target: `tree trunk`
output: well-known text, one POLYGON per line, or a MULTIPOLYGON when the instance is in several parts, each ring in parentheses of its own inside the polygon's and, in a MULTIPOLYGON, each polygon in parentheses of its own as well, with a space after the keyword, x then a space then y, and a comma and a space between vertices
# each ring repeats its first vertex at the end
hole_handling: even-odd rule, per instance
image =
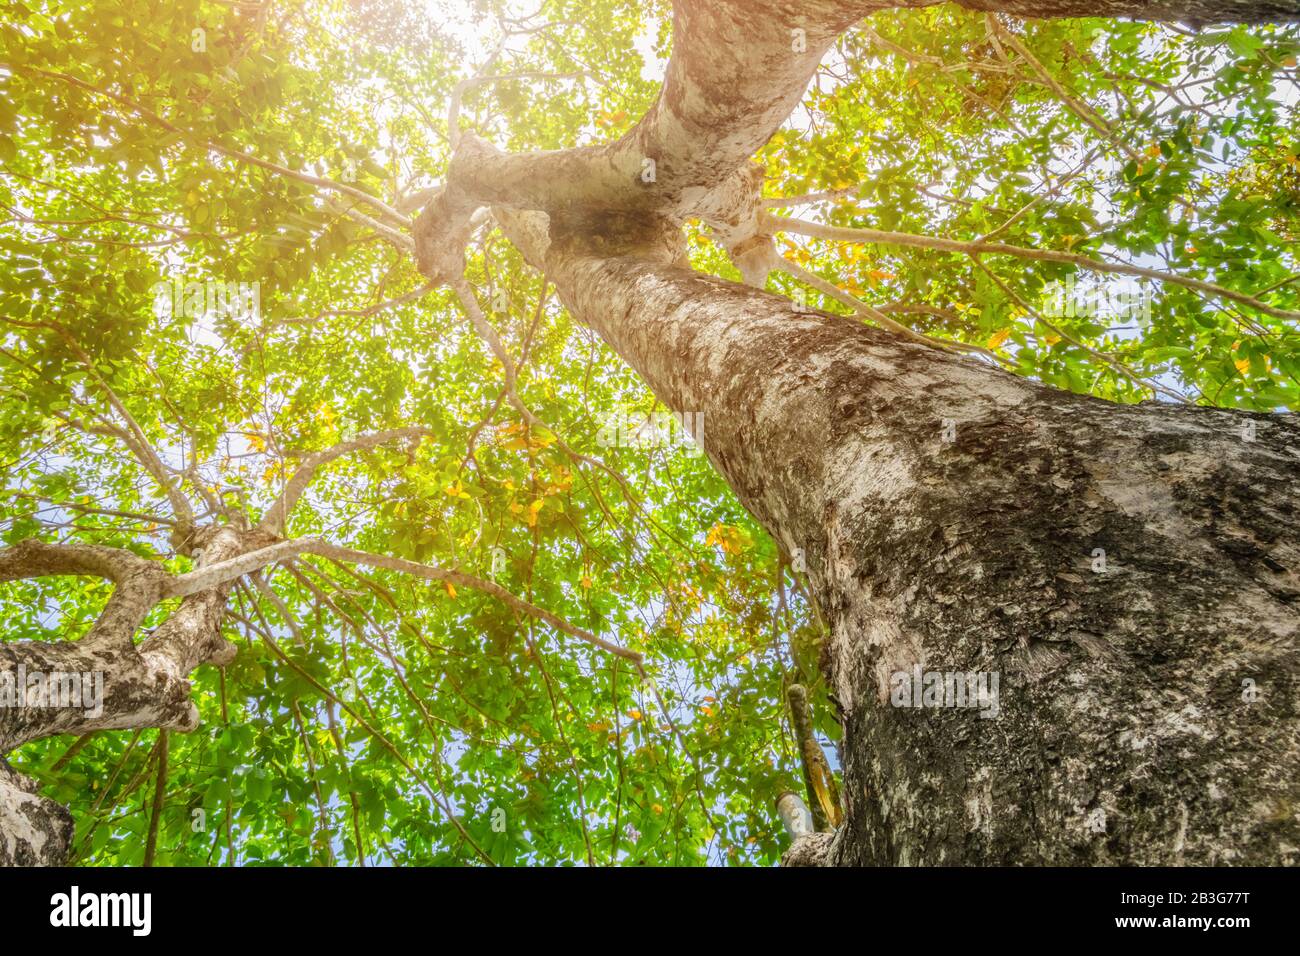
POLYGON ((795 310, 788 300, 665 265, 664 257, 600 258, 554 242, 544 263, 570 310, 602 335, 672 410, 704 413, 704 449, 739 497, 789 554, 801 559, 830 635, 823 650, 823 669, 842 711, 846 823, 834 839, 802 847, 788 861, 851 864, 1276 864, 1300 861, 1300 746, 1296 710, 1300 538, 1294 494, 1300 467, 1300 429, 1293 418, 1150 403, 1122 406, 1050 389, 977 362, 906 341, 841 317, 795 310), (918 671, 980 675, 995 696, 978 706, 894 706, 892 690, 918 671))
POLYGON ((0 867, 19 866, 56 866, 65 864, 71 851, 75 828, 73 819, 67 809, 55 802, 39 795, 36 782, 19 774, 0 755, 0 867))

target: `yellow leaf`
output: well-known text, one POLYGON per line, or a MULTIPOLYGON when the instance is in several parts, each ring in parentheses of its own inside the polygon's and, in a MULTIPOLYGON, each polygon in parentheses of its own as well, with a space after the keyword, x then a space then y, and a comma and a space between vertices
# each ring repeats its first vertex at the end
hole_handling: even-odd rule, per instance
POLYGON ((1239 373, 1244 375, 1249 371, 1251 363, 1249 358, 1244 358, 1236 361, 1234 364, 1239 373))
POLYGON ((589 590, 592 586, 591 579, 587 576, 584 575, 582 578, 580 583, 582 588, 589 590))
POLYGON ((1011 333, 1010 326, 993 334, 988 340, 987 345, 990 348, 999 348, 1007 340, 1011 333))
POLYGON ((550 430, 543 427, 535 427, 530 434, 530 444, 535 447, 544 448, 555 442, 558 438, 550 430))
POLYGON ((458 595, 455 588, 450 581, 444 581, 444 586, 448 596, 454 599, 458 595))
POLYGON ((740 554, 748 543, 747 536, 740 528, 719 523, 714 525, 706 535, 706 545, 716 545, 721 547, 726 554, 740 554))
POLYGON ((538 518, 538 514, 545 502, 545 499, 537 499, 528 506, 527 522, 530 527, 536 525, 538 518))
POLYGON ((640 711, 636 709, 628 710, 628 716, 633 720, 641 720, 643 715, 640 711))

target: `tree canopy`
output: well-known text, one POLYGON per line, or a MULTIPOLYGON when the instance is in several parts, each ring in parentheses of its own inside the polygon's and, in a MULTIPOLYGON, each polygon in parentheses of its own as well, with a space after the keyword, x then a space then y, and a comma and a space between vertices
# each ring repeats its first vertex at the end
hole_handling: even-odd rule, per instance
MULTIPOLYGON (((201 560, 183 544, 196 516, 260 522, 305 461, 318 467, 286 521, 294 536, 461 573, 432 579, 342 554, 302 554, 236 586, 223 627, 238 656, 192 675, 201 724, 193 733, 111 731, 35 742, 13 758, 77 819, 75 862, 96 864, 773 863, 786 844, 773 801, 802 780, 784 690, 809 685, 818 735, 832 743, 841 731, 817 668, 821 627, 799 564, 754 522, 685 432, 708 444, 708 423, 676 420, 607 346, 560 307, 547 282, 489 220, 474 224, 466 274, 486 323, 510 357, 515 383, 453 290, 428 283, 394 228, 444 176, 458 128, 515 152, 610 142, 628 131, 653 103, 672 42, 669 4, 581 0, 443 2, 403 0, 28 2, 5 2, 0 34, 0 465, 0 533, 8 545, 30 537, 121 547, 182 574, 201 560)), ((799 304, 891 324, 1050 385, 1119 402, 1166 401, 1280 412, 1300 406, 1300 158, 1298 26, 1189 27, 1104 19, 1022 21, 945 5, 876 13, 838 39, 794 114, 757 154, 784 264, 766 282, 799 304)), ((95 621, 113 587, 105 581, 60 576, 0 584, 3 640, 71 640, 95 621)), ((705 226, 687 223, 691 266, 734 281, 742 275, 705 226)), ((171 598, 145 624, 156 628, 179 599, 171 598)))

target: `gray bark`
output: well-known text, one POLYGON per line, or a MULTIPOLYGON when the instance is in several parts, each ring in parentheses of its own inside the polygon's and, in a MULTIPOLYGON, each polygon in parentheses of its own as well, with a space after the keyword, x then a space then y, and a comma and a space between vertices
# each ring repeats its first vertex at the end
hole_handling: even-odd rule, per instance
POLYGON ((36 782, 19 774, 0 755, 0 867, 15 866, 42 866, 61 865, 66 862, 71 849, 75 828, 71 815, 64 807, 38 794, 36 782))
MULTIPOLYGON (((168 593, 172 581, 159 564, 116 549, 79 545, 51 545, 30 539, 0 552, 0 580, 67 574, 88 574, 110 578, 116 586, 106 607, 88 633, 75 642, 0 642, 0 674, 44 681, 52 675, 98 675, 102 694, 48 707, 39 683, 33 699, 29 687, 18 687, 25 700, 22 706, 0 706, 0 865, 64 865, 71 849, 72 821, 66 809, 39 794, 35 783, 10 768, 3 757, 25 743, 60 734, 83 734, 98 730, 160 728, 188 731, 197 727, 198 716, 187 675, 203 663, 225 664, 236 649, 221 637, 221 623, 233 578, 190 593, 164 623, 138 645, 134 637, 149 610, 168 593)), ((196 540, 204 550, 202 565, 211 565, 264 544, 269 536, 227 526, 201 529, 196 540)))
MULTIPOLYGON (((833 838, 795 847, 790 863, 1300 863, 1300 740, 1296 719, 1300 529, 1293 497, 1300 466, 1295 418, 1153 404, 1119 406, 1055 390, 840 317, 796 311, 783 299, 680 269, 680 218, 693 211, 718 231, 751 283, 761 283, 768 239, 762 231, 748 151, 768 136, 814 65, 790 56, 784 40, 795 25, 808 29, 810 51, 874 6, 847 4, 677 6, 677 45, 661 100, 629 137, 599 155, 631 155, 655 141, 675 158, 660 191, 607 176, 587 207, 578 198, 595 161, 589 150, 508 158, 473 140, 446 190, 456 202, 432 205, 416 230, 421 263, 431 277, 460 266, 436 254, 447 223, 487 202, 524 256, 550 276, 570 312, 600 333, 672 410, 705 414, 705 451, 744 504, 789 554, 802 558, 820 613, 830 626, 822 666, 842 710, 846 823, 833 838), (998 675, 998 716, 984 720, 978 708, 894 707, 890 682, 913 671, 998 675), (724 86, 695 86, 697 70, 718 82, 738 60, 737 44, 765 70, 724 86), (520 189, 487 185, 503 169, 520 189)), ((1294 19, 1297 4, 1111 3, 1088 7, 1050 2, 996 5, 1023 15, 1109 14, 1179 19, 1294 19)))
POLYGON ((1294 418, 1147 403, 1125 407, 1053 390, 970 360, 904 341, 838 316, 794 313, 789 301, 642 258, 601 259, 553 242, 544 263, 567 305, 606 339, 674 410, 705 413, 705 451, 743 502, 790 554, 804 554, 810 585, 831 632, 822 663, 843 712, 846 821, 824 861, 863 864, 1300 863, 1300 726, 1297 722, 1300 532, 1295 493, 1300 470, 1300 427, 1294 418), (1000 714, 985 720, 976 709, 904 709, 890 704, 890 676, 919 666, 925 671, 999 673, 1000 714), (1105 570, 1095 571, 1096 549, 1105 550, 1105 570))

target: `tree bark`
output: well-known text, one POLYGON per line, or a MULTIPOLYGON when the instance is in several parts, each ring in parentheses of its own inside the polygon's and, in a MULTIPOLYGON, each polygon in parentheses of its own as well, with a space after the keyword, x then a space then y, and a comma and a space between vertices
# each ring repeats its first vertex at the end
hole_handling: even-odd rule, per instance
MULTIPOLYGON (((0 552, 0 581, 56 574, 94 574, 112 579, 116 588, 90 632, 76 641, 0 643, 0 678, 17 697, 0 696, 0 865, 64 865, 72 848, 73 822, 65 808, 38 794, 36 783, 12 770, 3 757, 25 743, 60 734, 82 734, 105 729, 194 729, 199 721, 187 676, 202 663, 227 664, 236 648, 221 637, 221 624, 233 579, 190 593, 154 632, 137 646, 134 637, 147 613, 168 593, 170 578, 159 564, 116 549, 79 545, 52 545, 30 539, 0 552), (77 692, 70 692, 68 680, 76 680, 77 692)), ((268 535, 226 526, 200 530, 203 568, 266 543, 268 535)))
POLYGON ((1293 0, 956 0, 960 5, 967 8, 1027 18, 1114 17, 1167 22, 1182 22, 1197 26, 1221 23, 1242 23, 1293 22, 1300 18, 1300 5, 1293 0))
MULTIPOLYGON (((660 101, 630 136, 601 155, 632 153, 651 140, 672 145, 671 176, 653 192, 611 176, 589 208, 575 200, 591 151, 507 157, 471 140, 463 179, 454 163, 449 185, 463 216, 487 201, 517 247, 554 282, 567 308, 606 340, 675 412, 704 413, 704 450, 748 509, 807 571, 812 592, 830 631, 822 664, 842 711, 846 823, 832 840, 797 848, 791 863, 1300 863, 1300 743, 1295 714, 1300 545, 1293 494, 1300 465, 1295 418, 1151 404, 1120 406, 1049 389, 977 362, 680 268, 679 221, 691 197, 753 284, 761 284, 764 235, 746 157, 774 126, 809 65, 784 46, 791 29, 806 28, 811 50, 877 4, 766 5, 767 20, 745 4, 717 4, 700 33, 699 3, 676 8, 674 56, 660 101), (938 672, 997 682, 997 708, 894 706, 897 677, 938 672), (749 63, 773 64, 758 77, 710 88, 696 78, 725 76, 743 41, 749 63), (714 148, 693 151, 686 114, 714 148), (488 187, 501 169, 524 188, 488 187)), ((987 5, 1022 15, 1107 14, 1183 20, 1295 19, 1298 3, 1116 3, 1012 2, 987 5)), ((422 268, 440 259, 430 254, 430 228, 448 212, 433 205, 424 221, 422 268)))
POLYGON ((17 866, 56 866, 65 864, 72 847, 75 829, 74 822, 68 810, 55 802, 39 795, 36 782, 19 774, 0 755, 0 867, 17 866))
POLYGON ((1300 428, 1294 418, 1150 403, 1126 407, 1050 389, 967 358, 908 342, 843 317, 795 311, 788 300, 666 265, 669 253, 606 258, 514 229, 515 240, 539 256, 568 308, 608 341, 672 410, 704 413, 704 450, 743 502, 789 554, 802 556, 815 600, 830 629, 822 664, 842 711, 846 823, 836 836, 791 858, 841 864, 1276 864, 1300 861, 1300 736, 1296 713, 1300 529, 1294 495, 1300 470, 1300 428), (999 675, 998 715, 986 720, 976 708, 893 707, 890 681, 915 669, 999 675))

